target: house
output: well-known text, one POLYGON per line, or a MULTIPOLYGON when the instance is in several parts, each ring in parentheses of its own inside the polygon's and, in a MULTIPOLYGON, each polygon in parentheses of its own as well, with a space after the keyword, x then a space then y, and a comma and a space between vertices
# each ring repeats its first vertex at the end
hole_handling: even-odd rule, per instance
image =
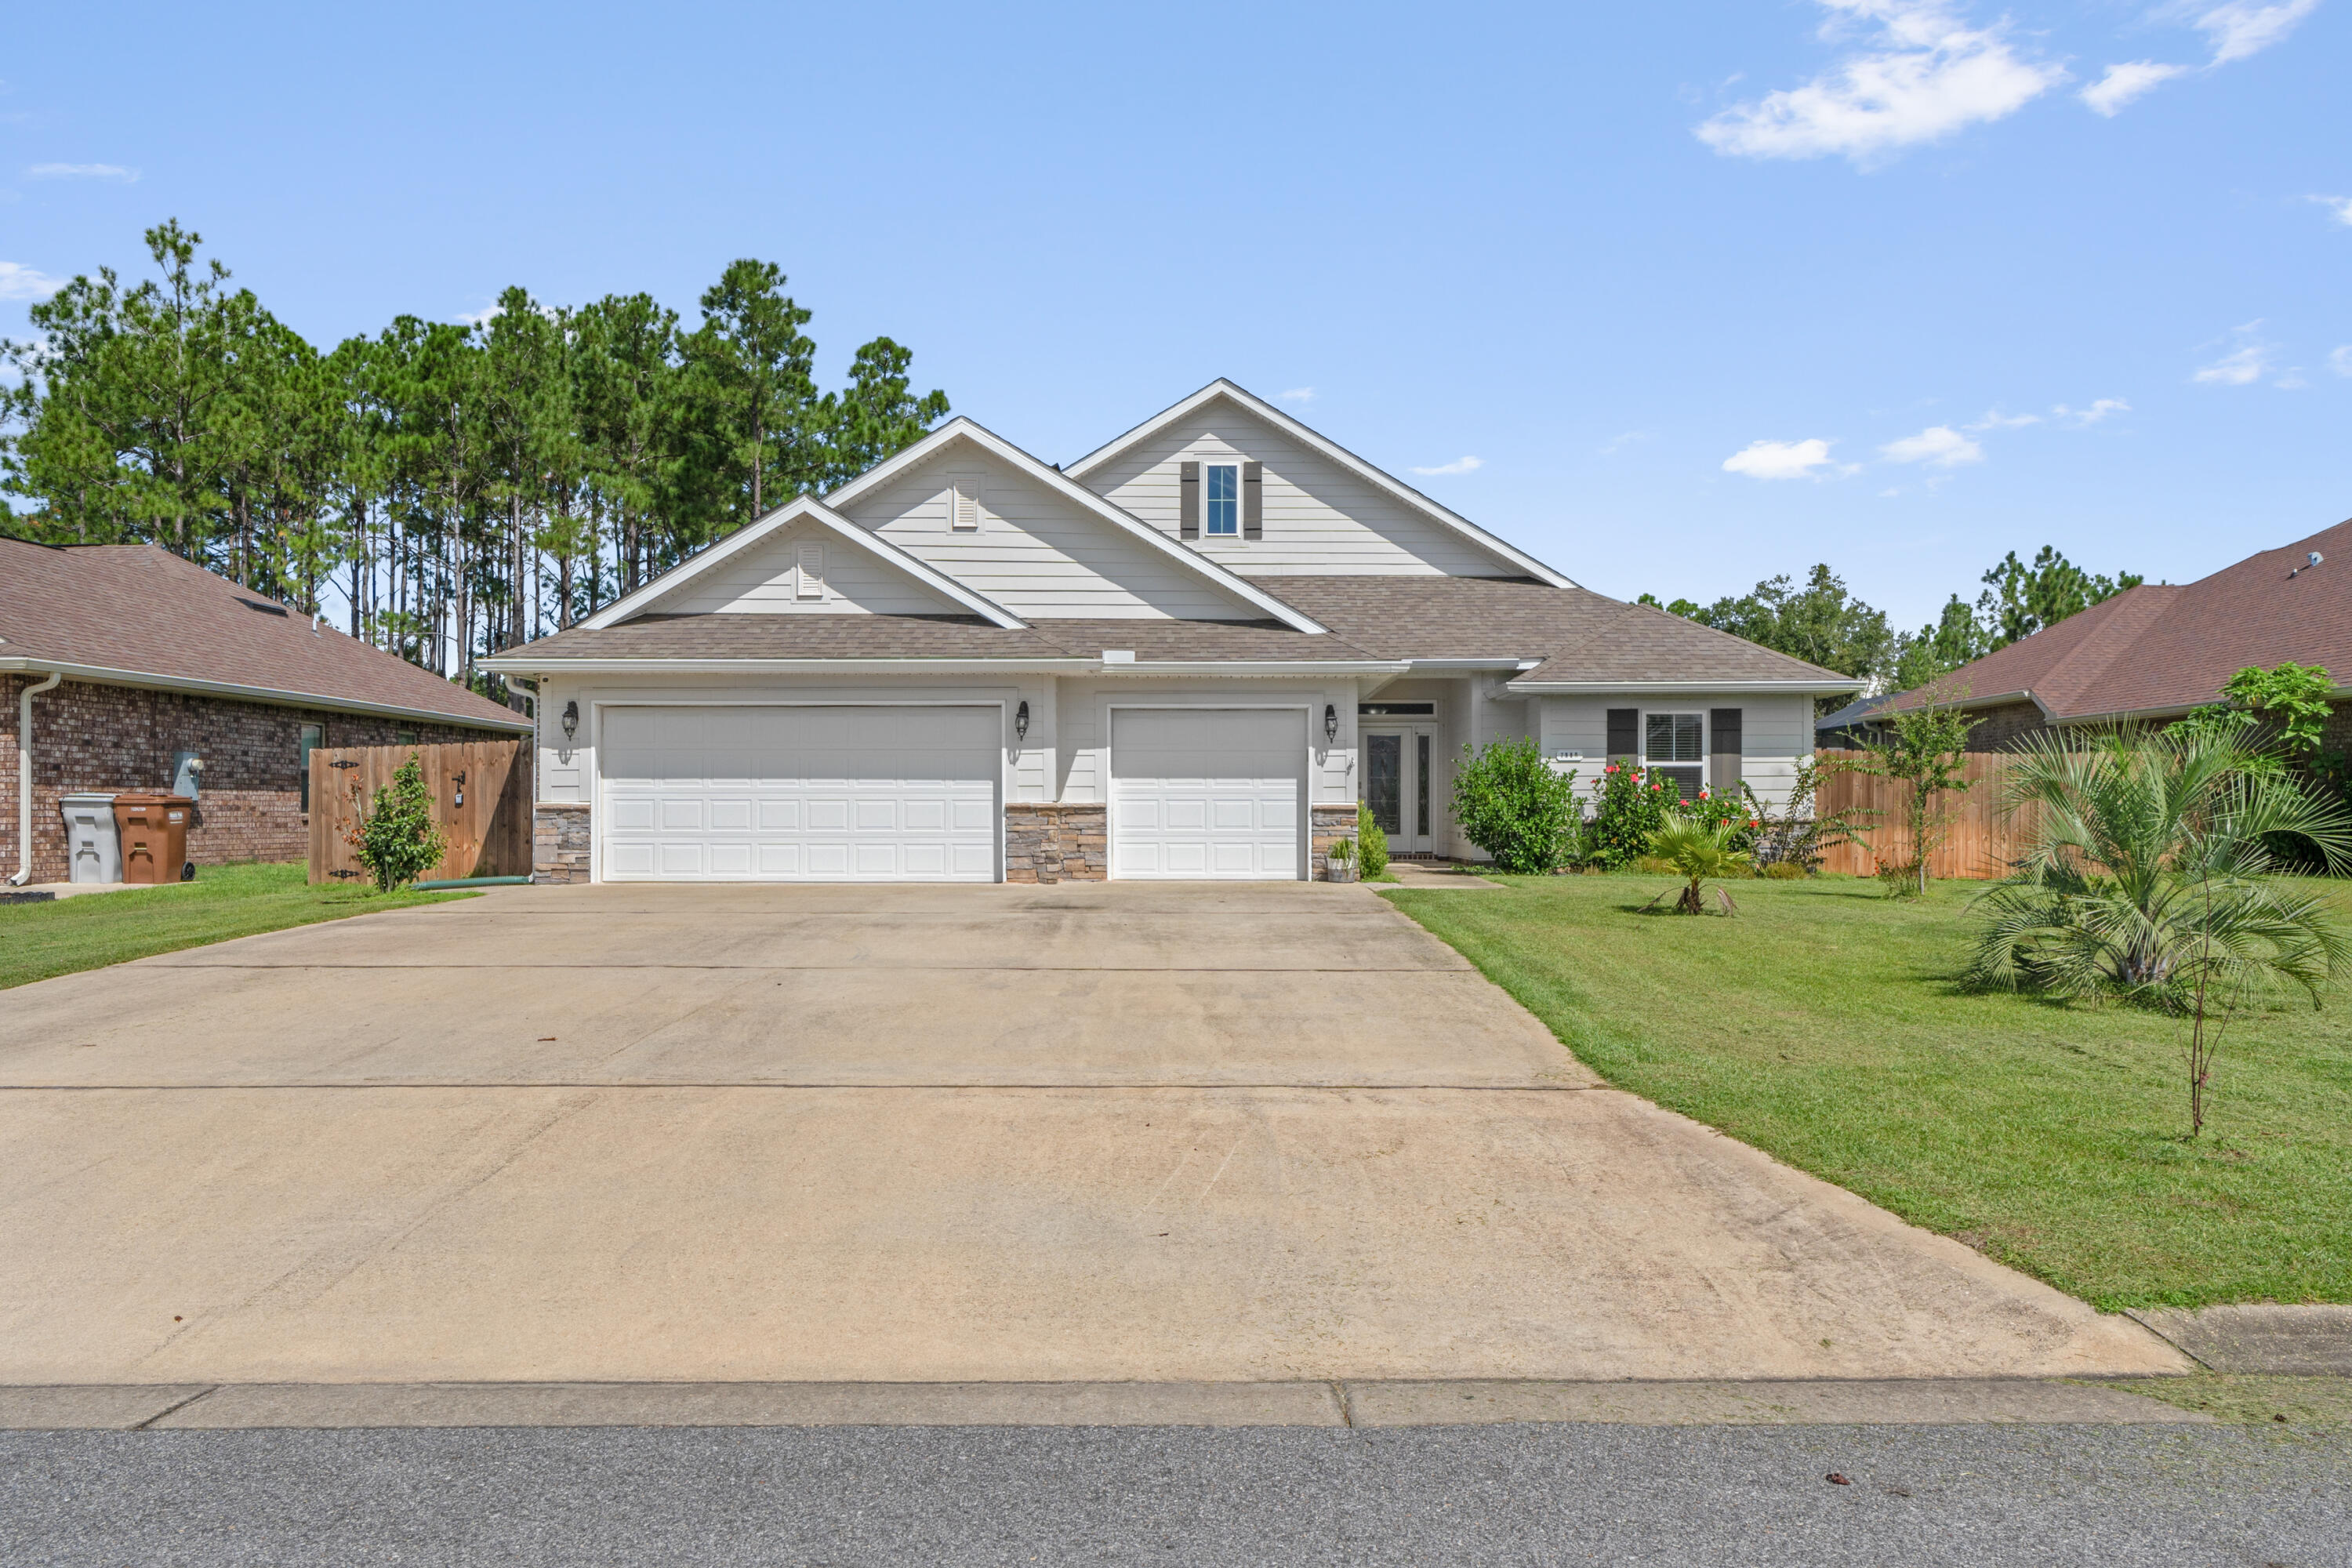
POLYGON ((520 715, 157 547, 146 545, 47 546, 0 535, 0 846, 15 881, 66 880, 68 871, 59 795, 79 791, 163 791, 194 784, 189 853, 195 863, 299 859, 307 853, 307 753, 316 747, 480 740, 530 733, 520 715))
MULTIPOLYGON (((2352 520, 2291 544, 2261 552, 2187 585, 2145 584, 2127 590, 1958 669, 1942 684, 1979 720, 1967 741, 1969 751, 2003 752, 2030 735, 2129 721, 2158 725, 2220 700, 2221 687, 2239 669, 2289 662, 2323 667, 2335 675, 2336 712, 2322 745, 2337 752, 2352 751, 2352 520)), ((1865 699, 1823 717, 1818 724, 1824 745, 1854 737, 1885 711, 1918 704, 1921 691, 1865 699)))
POLYGON ((1448 810, 1456 758, 1504 737, 1528 737, 1590 789, 1609 756, 1667 769, 1686 790, 1746 782, 1769 797, 1786 791, 1797 758, 1811 753, 1812 699, 1856 683, 1661 611, 1607 599, 1434 501, 1228 381, 1218 381, 1066 467, 1044 462, 961 416, 835 490, 784 505, 572 628, 485 663, 537 689, 539 874, 544 880, 1010 880, 1310 878, 1366 801, 1399 853, 1475 858, 1448 810))

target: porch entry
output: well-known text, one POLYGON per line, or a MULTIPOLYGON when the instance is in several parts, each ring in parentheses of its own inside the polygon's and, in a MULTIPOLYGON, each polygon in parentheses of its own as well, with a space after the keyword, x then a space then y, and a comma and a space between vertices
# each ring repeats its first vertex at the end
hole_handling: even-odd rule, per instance
POLYGON ((1389 841, 1392 854, 1433 854, 1435 803, 1431 799, 1436 732, 1433 720, 1423 722, 1385 717, 1359 720, 1363 758, 1361 799, 1389 841))

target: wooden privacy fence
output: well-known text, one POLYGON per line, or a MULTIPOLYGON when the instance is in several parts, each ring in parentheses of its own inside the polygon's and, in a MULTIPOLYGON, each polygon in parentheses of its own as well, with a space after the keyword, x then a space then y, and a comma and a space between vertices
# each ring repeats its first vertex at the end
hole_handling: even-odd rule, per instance
POLYGON ((457 743, 316 749, 310 755, 309 881, 313 882, 363 880, 369 877, 348 842, 347 835, 412 753, 418 758, 425 783, 435 802, 434 818, 447 845, 443 858, 420 880, 531 874, 532 858, 530 752, 526 742, 510 740, 457 743))
MULTIPOLYGON (((2008 753, 1969 753, 1963 760, 1968 790, 1944 794, 1937 806, 1949 826, 1945 842, 1928 859, 1930 878, 1990 879, 2003 875, 2022 852, 2031 807, 2006 817, 2001 807, 2013 760, 2008 753)), ((1850 810, 1857 828, 1857 837, 1826 852, 1823 871, 1874 876, 1883 865, 1907 865, 1912 857, 1906 820, 1913 787, 1906 782, 1850 771, 1830 771, 1830 763, 1857 763, 1868 756, 1863 752, 1824 750, 1816 753, 1824 769, 1816 795, 1815 815, 1824 818, 1850 810)))

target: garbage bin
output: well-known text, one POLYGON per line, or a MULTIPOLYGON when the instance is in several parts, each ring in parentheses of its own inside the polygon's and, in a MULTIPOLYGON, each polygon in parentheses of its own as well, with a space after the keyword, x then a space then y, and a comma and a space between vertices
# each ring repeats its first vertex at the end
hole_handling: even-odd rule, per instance
POLYGON ((113 809, 114 795, 97 793, 76 793, 61 795, 59 804, 66 824, 70 883, 116 884, 123 880, 117 823, 113 809))
POLYGON ((194 868, 186 858, 186 837, 194 801, 177 795, 131 793, 115 795, 113 805, 120 837, 122 881, 139 886, 192 879, 194 868))

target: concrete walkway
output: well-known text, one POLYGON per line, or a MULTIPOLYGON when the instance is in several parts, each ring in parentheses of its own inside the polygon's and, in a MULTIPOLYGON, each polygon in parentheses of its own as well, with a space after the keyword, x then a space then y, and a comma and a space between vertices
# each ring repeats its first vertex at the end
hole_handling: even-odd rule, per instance
POLYGON ((1232 1384, 1407 1380, 1969 1379, 2172 1373, 2191 1364, 2173 1347, 1634 1097, 1598 1088, 1538 1025, 1452 952, 1360 887, 1118 885, 1069 888, 532 889, 260 936, 0 993, 0 1384, 157 1385, 503 1383, 1232 1384))

